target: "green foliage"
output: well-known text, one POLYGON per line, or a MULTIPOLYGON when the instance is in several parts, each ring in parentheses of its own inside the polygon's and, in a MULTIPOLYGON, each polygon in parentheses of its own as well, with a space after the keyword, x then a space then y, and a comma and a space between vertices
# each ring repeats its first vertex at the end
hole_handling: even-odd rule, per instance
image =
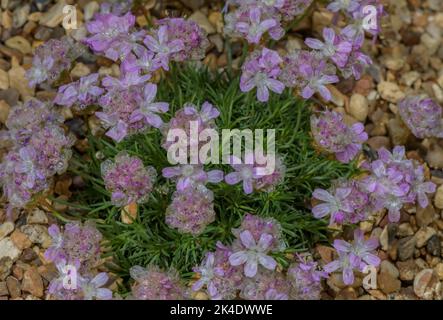
MULTIPOLYGON (((238 76, 228 80, 227 74, 214 74, 198 68, 173 68, 169 76, 160 82, 158 92, 158 101, 169 101, 171 110, 166 117, 166 121, 186 102, 191 102, 199 106, 207 100, 219 108, 221 114, 217 121, 218 129, 231 128, 276 129, 276 150, 283 156, 287 170, 284 182, 272 192, 245 195, 240 185, 230 186, 225 183, 207 186, 214 192, 215 198, 216 221, 207 227, 199 237, 179 233, 165 224, 165 211, 171 200, 175 185, 161 177, 161 169, 169 165, 165 151, 160 146, 162 138, 160 132, 156 129, 131 137, 117 145, 104 138, 89 137, 90 147, 87 156, 76 155, 71 166, 73 173, 82 176, 87 183, 87 187, 75 193, 71 201, 69 213, 74 217, 96 220, 99 228, 109 242, 109 250, 118 266, 116 271, 126 277, 129 268, 134 265, 158 264, 162 267, 176 267, 185 278, 190 275, 193 266, 197 265, 206 251, 213 250, 217 241, 229 244, 232 239, 231 228, 239 226, 243 216, 248 213, 274 218, 282 224, 288 248, 285 253, 305 250, 315 242, 327 241, 327 226, 325 221, 314 219, 308 208, 311 194, 316 187, 328 187, 332 179, 351 176, 355 171, 354 165, 345 165, 318 155, 312 146, 309 124, 310 109, 306 103, 297 99, 288 90, 281 96, 273 94, 267 104, 258 102, 253 91, 247 94, 240 92, 238 76), (120 210, 110 204, 110 195, 104 188, 100 173, 100 163, 108 158, 113 158, 121 149, 139 157, 148 165, 156 167, 159 178, 148 203, 139 207, 137 221, 128 225, 120 222, 120 210)), ((231 169, 226 165, 212 165, 228 173, 231 169)), ((285 265, 284 254, 275 258, 285 265)))

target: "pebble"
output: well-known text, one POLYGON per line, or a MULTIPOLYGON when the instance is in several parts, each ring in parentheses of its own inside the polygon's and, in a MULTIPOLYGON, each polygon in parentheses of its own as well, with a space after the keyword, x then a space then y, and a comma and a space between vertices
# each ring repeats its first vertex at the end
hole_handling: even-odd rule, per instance
POLYGON ((438 85, 434 83, 433 83, 431 87, 432 87, 433 92, 435 96, 435 97, 439 103, 442 103, 443 101, 443 89, 438 85))
POLYGON ((17 247, 21 250, 23 250, 32 246, 32 242, 30 240, 27 236, 27 235, 22 232, 21 231, 16 229, 12 234, 10 238, 12 238, 11 239, 15 245, 17 247))
POLYGON ((382 250, 387 251, 389 246, 388 228, 386 225, 385 227, 381 233, 379 239, 379 240, 382 250))
POLYGON ((401 78, 401 82, 407 86, 409 87, 413 85, 420 77, 420 73, 416 71, 409 71, 411 72, 404 73, 401 78))
POLYGON ((4 100, 0 100, 0 123, 5 124, 10 112, 10 108, 9 104, 5 101, 4 100))
POLYGON ((210 22, 205 14, 198 10, 197 9, 189 18, 189 20, 191 20, 195 22, 204 30, 209 34, 217 33, 215 28, 210 22))
POLYGON ((391 147, 391 143, 389 137, 383 136, 374 136, 370 138, 369 138, 367 142, 367 143, 373 150, 377 150, 383 147, 387 148, 385 149, 390 149, 391 147))
POLYGON ((394 145, 405 145, 407 141, 410 134, 409 130, 403 122, 398 118, 392 118, 394 119, 390 119, 387 125, 388 131, 394 145))
POLYGON ((357 293, 355 289, 351 287, 349 287, 342 289, 337 295, 334 300, 356 300, 358 297, 357 293))
POLYGON ((5 90, 9 88, 9 76, 7 72, 1 69, 0 70, 0 90, 5 90))
POLYGON ((31 45, 28 40, 21 36, 16 36, 10 38, 5 42, 6 46, 10 48, 15 49, 26 55, 31 53, 32 49, 31 45))
POLYGON ((46 213, 42 210, 37 208, 27 214, 27 223, 30 224, 48 224, 48 219, 46 213))
POLYGON ((414 235, 414 232, 411 225, 408 223, 404 223, 400 224, 397 232, 397 236, 401 237, 405 237, 414 235))
POLYGON ((398 279, 399 275, 399 270, 390 262, 384 259, 380 266, 380 272, 377 278, 379 288, 385 293, 388 294, 399 291, 401 287, 401 281, 398 279))
POLYGON ((440 280, 443 280, 443 263, 438 263, 434 268, 434 269, 438 276, 440 280))
POLYGON ((434 55, 437 51, 438 50, 441 43, 441 39, 440 38, 431 36, 429 33, 424 33, 421 37, 421 41, 423 44, 428 50, 427 54, 430 55, 434 55))
POLYGON ((405 62, 404 58, 390 57, 389 57, 384 60, 384 65, 385 65, 387 69, 395 71, 402 69, 405 64, 405 62))
POLYGON ((434 256, 439 257, 440 257, 441 253, 441 243, 439 238, 437 235, 433 235, 428 241, 426 247, 428 253, 434 256))
POLYGON ((423 227, 419 229, 415 236, 417 243, 416 241, 416 246, 417 248, 421 248, 426 245, 427 241, 434 235, 436 234, 436 230, 430 227, 423 227))
POLYGON ((1 20, 0 18, 1 24, 5 29, 10 29, 12 28, 13 20, 12 15, 10 11, 4 11, 1 15, 1 20))
POLYGON ((208 38, 212 44, 214 44, 216 48, 219 53, 222 53, 224 48, 224 42, 222 36, 219 34, 212 34, 214 35, 210 35, 208 38))
POLYGON ((41 245, 45 248, 49 247, 52 241, 49 235, 45 226, 41 225, 25 225, 21 227, 20 226, 20 231, 24 233, 29 239, 32 243, 41 245))
POLYGON ((340 108, 346 106, 344 105, 348 105, 348 102, 349 98, 345 95, 333 85, 328 85, 327 87, 328 89, 331 93, 331 102, 335 105, 340 108))
POLYGON ((5 280, 7 276, 11 273, 11 269, 13 264, 13 260, 10 257, 6 256, 7 257, 0 258, 0 279, 1 281, 5 280))
POLYGON ((428 205, 426 208, 422 208, 419 206, 417 207, 416 218, 417 224, 419 227, 423 227, 429 225, 434 219, 436 213, 434 208, 432 205, 428 205))
POLYGON ((91 72, 90 68, 86 65, 80 62, 78 62, 71 71, 70 75, 75 78, 80 78, 89 75, 91 72))
POLYGON ((412 236, 408 236, 410 237, 403 238, 398 241, 398 259, 401 261, 405 261, 409 259, 413 256, 415 250, 416 242, 416 238, 412 236))
POLYGON ((408 259, 410 260, 402 261, 397 261, 396 265, 399 271, 399 278, 404 281, 412 281, 420 270, 419 268, 413 259, 408 259))
POLYGON ((377 89, 383 99, 389 102, 396 103, 405 97, 405 93, 400 90, 399 86, 395 83, 391 82, 383 81, 378 84, 377 89))
POLYGON ((35 91, 34 88, 30 88, 28 82, 28 81, 25 76, 26 72, 24 68, 20 66, 12 67, 9 71, 10 87, 17 89, 17 90, 20 94, 23 100, 25 100, 29 97, 34 95, 35 91))
POLYGON ((13 13, 13 20, 12 24, 13 28, 17 29, 21 27, 25 24, 28 19, 28 17, 31 8, 29 4, 25 4, 16 8, 13 13))
POLYGON ((0 281, 0 296, 8 296, 9 294, 9 293, 6 282, 2 281, 1 283, 0 281))
POLYGON ((4 100, 9 106, 15 106, 17 103, 19 99, 19 92, 14 88, 10 88, 6 90, 0 90, 0 100, 4 100))
POLYGON ((440 185, 437 190, 435 195, 434 202, 435 206, 439 209, 443 209, 443 185, 440 185))
POLYGON ((223 34, 224 24, 223 19, 223 15, 221 12, 217 11, 213 12, 211 12, 208 17, 208 19, 212 25, 216 27, 216 32, 219 34, 223 34))
POLYGON ((350 99, 349 108, 349 112, 351 116, 352 116, 356 119, 361 122, 365 121, 368 115, 369 111, 369 105, 368 101, 365 96, 364 96, 360 94, 353 94, 350 99))
POLYGON ((49 282, 51 281, 58 276, 58 271, 53 263, 44 265, 38 267, 38 271, 42 278, 45 280, 49 282))
POLYGON ((34 37, 36 40, 45 41, 49 40, 50 37, 52 32, 52 29, 44 26, 39 26, 36 31, 34 35, 34 37))
POLYGON ((429 300, 430 299, 441 296, 441 283, 439 280, 437 275, 434 270, 430 269, 424 269, 416 275, 413 286, 415 294, 420 298, 429 300))
POLYGON ((64 6, 66 5, 66 1, 64 0, 59 0, 58 2, 42 15, 39 22, 40 24, 48 27, 53 28, 59 25, 62 21, 64 16, 63 11, 64 6))
POLYGON ((21 285, 19 281, 19 280, 12 276, 8 276, 10 277, 7 277, 6 282, 8 288, 9 294, 10 295, 12 299, 17 298, 21 296, 21 285))
POLYGON ((1 240, 10 234, 14 229, 14 223, 13 223, 9 221, 0 225, 0 240, 1 240))
POLYGON ((437 143, 432 143, 431 141, 431 143, 426 156, 426 161, 431 168, 443 168, 443 148, 438 145, 437 143))
POLYGON ((39 257, 37 255, 36 253, 33 249, 29 248, 28 248, 24 250, 20 258, 20 261, 27 263, 30 263, 39 257))
POLYGON ((100 10, 100 8, 99 4, 95 1, 91 1, 86 4, 84 8, 84 20, 87 21, 91 20, 93 18, 94 14, 100 10))
POLYGON ((37 268, 33 267, 32 267, 25 271, 22 283, 22 285, 21 289, 26 292, 28 292, 34 296, 38 297, 42 297, 43 295, 43 290, 44 290, 42 278, 38 272, 37 268))
POLYGON ((7 237, 1 240, 0 241, 0 259, 5 258, 3 257, 8 257, 14 261, 18 259, 21 253, 21 251, 12 241, 9 237, 7 237))

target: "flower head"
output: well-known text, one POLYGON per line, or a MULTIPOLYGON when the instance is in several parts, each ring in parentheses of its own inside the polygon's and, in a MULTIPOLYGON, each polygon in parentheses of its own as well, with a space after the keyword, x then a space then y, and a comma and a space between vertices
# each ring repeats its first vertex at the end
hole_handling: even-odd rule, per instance
POLYGON ((278 22, 274 19, 267 19, 262 21, 261 18, 262 14, 260 8, 256 7, 251 9, 249 13, 249 22, 237 22, 236 27, 239 33, 245 36, 249 43, 258 44, 263 34, 272 28, 278 25, 278 22))
POLYGON ((104 91, 103 89, 97 86, 98 79, 99 75, 95 73, 81 78, 77 81, 60 87, 57 95, 54 101, 57 104, 66 106, 70 107, 75 104, 78 104, 79 109, 83 109, 88 106, 94 103, 98 100, 98 97, 102 95, 104 91))
POLYGON ((83 300, 112 300, 112 291, 107 288, 102 288, 107 282, 109 278, 105 272, 101 272, 94 277, 82 278, 80 284, 83 295, 83 300))
POLYGON ((298 300, 320 300, 320 293, 322 289, 321 284, 321 280, 328 277, 328 273, 319 269, 317 264, 310 255, 298 255, 297 258, 298 261, 290 266, 287 272, 288 278, 291 282, 291 298, 298 300))
POLYGON ((326 58, 330 58, 338 67, 344 67, 348 61, 349 55, 352 50, 352 43, 346 39, 335 34, 334 30, 331 28, 323 28, 323 37, 325 41, 324 43, 319 40, 312 38, 308 38, 304 41, 310 48, 315 49, 320 51, 322 55, 326 58))
POLYGON ((399 109, 399 113, 402 119, 415 136, 419 138, 434 137, 443 138, 443 108, 437 104, 434 100, 421 96, 410 96, 402 100, 398 105, 399 109))
POLYGON ((193 284, 192 289, 194 291, 198 291, 205 287, 207 292, 212 300, 229 299, 233 299, 236 297, 238 288, 243 277, 239 268, 232 266, 229 262, 229 257, 232 253, 232 250, 218 242, 216 248, 215 252, 208 252, 202 262, 200 266, 194 268, 194 271, 199 275, 199 279, 193 284))
POLYGON ((182 42, 183 44, 180 50, 176 51, 171 54, 171 60, 179 62, 190 60, 200 60, 204 58, 209 47, 210 43, 207 37, 207 33, 194 21, 181 18, 166 18, 158 21, 160 27, 166 27, 168 35, 168 40, 171 44, 175 42, 177 43, 182 42))
POLYGON ((125 56, 132 50, 133 46, 129 45, 128 41, 132 40, 130 34, 130 30, 135 24, 135 16, 128 12, 123 16, 118 16, 111 13, 103 14, 96 14, 94 20, 87 23, 86 27, 91 36, 84 39, 84 43, 88 45, 93 50, 98 53, 104 53, 106 57, 115 61, 121 57, 125 56))
MULTIPOLYGON (((171 146, 177 146, 184 149, 197 150, 201 150, 200 148, 204 143, 197 138, 200 137, 200 133, 207 129, 215 129, 216 127, 215 120, 220 114, 219 110, 209 102, 204 102, 200 109, 195 105, 190 103, 186 103, 183 108, 177 111, 172 118, 169 123, 162 128, 162 132, 164 137, 164 141, 162 145, 164 149, 169 151, 171 146), (170 141, 168 137, 170 133, 174 133, 175 130, 184 132, 189 139, 181 139, 178 141, 170 141), (192 127, 199 135, 195 135, 191 131, 192 127)), ((197 159, 196 162, 200 163, 202 159, 197 159)))
POLYGON ((169 70, 169 62, 173 54, 179 52, 185 48, 184 40, 176 39, 171 40, 167 25, 162 25, 164 26, 160 26, 156 34, 152 35, 147 35, 144 40, 144 44, 146 45, 148 49, 156 54, 156 58, 158 62, 164 70, 169 70))
POLYGON ((212 183, 220 183, 223 179, 223 171, 219 170, 213 170, 206 172, 202 165, 189 165, 181 165, 174 167, 168 167, 163 169, 162 173, 165 178, 171 178, 177 180, 177 190, 181 191, 187 188, 194 186, 198 184, 204 185, 209 182, 212 183))
POLYGON ((146 268, 139 266, 135 266, 130 269, 130 275, 136 281, 132 288, 132 293, 135 299, 140 300, 182 300, 186 298, 186 292, 185 288, 181 283, 177 272, 171 269, 170 271, 165 272, 154 266, 149 266, 146 268))
POLYGON ((166 210, 166 222, 170 227, 178 229, 181 233, 190 233, 194 235, 197 235, 202 233, 208 224, 212 223, 215 219, 215 214, 213 202, 213 193, 202 185, 198 184, 197 185, 176 191, 173 196, 172 202, 166 210))
POLYGON ((354 232, 354 241, 352 244, 342 240, 335 240, 333 246, 337 251, 339 258, 324 266, 324 270, 329 273, 333 272, 337 270, 341 270, 343 274, 343 280, 346 285, 352 285, 354 281, 354 275, 353 271, 356 270, 363 272, 368 265, 376 267, 380 264, 380 258, 373 253, 377 248, 379 244, 377 238, 372 238, 368 240, 364 240, 364 233, 358 229, 354 232))
POLYGON ((282 63, 282 59, 277 52, 266 48, 264 48, 260 51, 254 51, 246 60, 242 67, 242 75, 240 81, 240 87, 242 92, 248 92, 257 87, 257 99, 262 102, 265 102, 269 100, 269 90, 279 94, 281 94, 285 88, 284 84, 277 79, 281 72, 280 63, 282 63))
POLYGON ((272 219, 264 219, 250 215, 246 215, 239 229, 234 229, 233 232, 237 238, 233 245, 233 253, 229 258, 231 265, 236 266, 244 265, 244 274, 248 277, 254 277, 260 265, 269 270, 274 270, 277 264, 274 258, 268 254, 272 252, 280 251, 284 248, 284 244, 281 239, 281 231, 279 223, 272 219))
POLYGON ((154 102, 156 96, 157 90, 157 85, 149 83, 144 87, 140 107, 133 112, 130 117, 130 122, 137 122, 143 119, 150 125, 156 128, 160 128, 163 124, 163 121, 158 114, 167 112, 169 108, 169 104, 165 102, 154 102))
POLYGON ((313 116, 311 118, 311 129, 316 143, 322 148, 329 152, 335 153, 337 158, 340 162, 347 163, 355 158, 362 148, 362 143, 368 139, 368 135, 364 131, 364 127, 362 123, 355 123, 354 125, 350 126, 344 123, 342 114, 334 111, 324 111, 319 117, 313 116))
POLYGON ((111 192, 112 203, 117 206, 125 206, 131 203, 143 203, 147 201, 152 190, 156 177, 156 170, 152 167, 144 167, 142 160, 137 157, 131 157, 123 152, 117 155, 114 162, 108 160, 102 163, 101 169, 106 189, 111 192))
POLYGON ((35 50, 32 67, 27 71, 26 75, 30 86, 33 87, 44 82, 48 82, 50 84, 57 80, 62 72, 69 69, 73 61, 82 54, 83 50, 82 46, 73 42, 73 40, 67 37, 63 37, 62 39, 50 39, 35 50))

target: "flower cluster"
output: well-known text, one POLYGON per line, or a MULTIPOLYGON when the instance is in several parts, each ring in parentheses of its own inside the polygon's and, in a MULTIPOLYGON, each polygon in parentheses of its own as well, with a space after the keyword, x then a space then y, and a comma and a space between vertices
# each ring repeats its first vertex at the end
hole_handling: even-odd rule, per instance
POLYGON ((206 32, 193 21, 180 18, 167 18, 157 21, 158 28, 147 31, 141 30, 135 30, 135 16, 129 12, 122 16, 119 16, 114 13, 101 13, 96 15, 94 20, 87 24, 87 30, 91 35, 83 41, 95 52, 104 55, 110 59, 116 61, 120 59, 123 62, 128 59, 140 66, 149 67, 147 72, 152 72, 161 67, 166 70, 169 70, 169 61, 199 60, 203 58, 209 45, 206 32))
POLYGON ((305 99, 309 99, 317 92, 327 101, 331 99, 331 94, 327 86, 329 84, 335 83, 339 80, 336 74, 336 68, 326 60, 318 53, 305 50, 299 50, 285 56, 283 60, 286 67, 281 73, 280 78, 284 85, 290 88, 299 88, 301 92, 301 96, 305 99))
POLYGON ((275 272, 265 269, 260 269, 253 278, 244 278, 239 296, 243 299, 248 300, 288 300, 291 286, 291 284, 282 273, 275 272))
POLYGON ((215 252, 208 252, 203 260, 201 265, 194 268, 194 272, 198 274, 199 276, 198 280, 193 284, 192 289, 194 291, 198 291, 205 287, 210 299, 214 300, 229 299, 234 299, 237 295, 237 291, 243 277, 239 268, 232 266, 229 262, 229 258, 232 253, 232 249, 218 242, 216 246, 215 252))
POLYGON ((355 224, 368 218, 370 214, 375 211, 370 201, 370 198, 362 182, 354 179, 348 180, 338 180, 333 182, 331 188, 327 191, 319 188, 314 190, 313 195, 314 198, 323 202, 313 207, 312 212, 316 218, 322 218, 326 216, 330 216, 330 224, 355 224))
POLYGON ((101 170, 106 189, 111 193, 112 203, 117 206, 125 206, 134 203, 140 204, 147 201, 152 190, 157 174, 153 167, 144 167, 142 160, 137 157, 131 157, 124 152, 120 152, 115 158, 115 161, 108 160, 102 163, 101 170))
POLYGON ((304 41, 310 50, 297 50, 281 57, 276 52, 260 46, 266 33, 272 40, 278 40, 284 36, 284 24, 303 12, 313 2, 309 0, 292 0, 258 1, 232 1, 238 8, 225 16, 225 33, 232 36, 245 38, 250 45, 256 46, 245 62, 242 67, 242 80, 240 84, 242 92, 248 92, 257 86, 257 99, 262 102, 269 101, 269 90, 281 95, 285 87, 295 88, 299 89, 302 97, 308 99, 318 92, 326 101, 331 100, 331 94, 326 85, 339 82, 337 71, 345 78, 353 76, 357 79, 361 77, 364 70, 371 63, 371 59, 362 52, 364 41, 365 32, 369 32, 375 36, 380 32, 380 18, 383 13, 383 7, 378 4, 378 0, 356 1, 347 1, 337 0, 327 7, 338 15, 340 10, 343 10, 344 17, 349 23, 346 27, 337 31, 333 28, 323 28, 323 34, 324 42, 314 38, 308 38, 304 41), (376 19, 372 19, 370 24, 366 23, 367 6, 372 4, 376 11, 376 19))
POLYGON ((159 128, 163 125, 163 121, 159 115, 168 111, 169 105, 163 102, 154 102, 157 92, 157 85, 149 83, 143 86, 138 84, 145 80, 140 81, 136 76, 129 76, 121 81, 124 81, 131 77, 131 81, 136 80, 128 85, 117 84, 113 82, 114 78, 107 78, 103 79, 103 84, 108 85, 107 93, 98 100, 103 110, 95 113, 98 118, 102 121, 104 127, 108 128, 106 135, 110 137, 117 142, 122 141, 126 136, 144 131, 151 127, 159 128))
POLYGON ((173 167, 167 167, 162 170, 162 173, 165 178, 173 179, 177 181, 177 190, 182 191, 190 187, 198 185, 204 185, 209 182, 210 183, 220 183, 223 179, 223 171, 219 170, 204 171, 203 165, 196 165, 186 164, 173 167))
POLYGON ((321 280, 328 277, 328 273, 319 269, 317 264, 310 255, 298 255, 297 258, 298 261, 294 263, 288 268, 287 275, 291 284, 290 296, 294 299, 299 300, 320 300, 320 293, 322 289, 321 280))
POLYGON ((333 244, 338 254, 338 260, 335 260, 324 266, 324 270, 329 273, 334 272, 338 270, 342 271, 343 282, 347 285, 352 285, 354 281, 354 270, 361 272, 366 272, 366 267, 371 266, 378 267, 381 260, 375 253, 375 251, 379 245, 378 240, 375 238, 365 240, 363 232, 357 228, 354 233, 354 240, 352 244, 340 239, 336 239, 333 244))
POLYGON ((207 225, 211 223, 215 220, 215 214, 213 202, 214 198, 212 191, 200 184, 191 186, 182 190, 178 190, 174 193, 172 201, 166 210, 166 223, 172 228, 176 228, 181 232, 196 235, 201 234, 207 225))
POLYGON ((283 181, 285 172, 285 167, 281 158, 277 155, 268 154, 264 160, 260 160, 251 152, 247 152, 244 158, 244 164, 239 158, 232 156, 230 160, 230 164, 235 171, 230 173, 225 176, 226 183, 233 185, 242 182, 243 189, 246 194, 251 194, 254 190, 261 191, 272 191, 277 185, 283 181), (274 160, 273 163, 268 163, 268 161, 272 156, 274 160), (271 168, 267 168, 268 164, 269 164, 271 168))
POLYGON ((281 94, 284 89, 284 84, 277 79, 281 72, 280 64, 282 63, 282 59, 277 52, 266 48, 261 49, 263 50, 253 52, 246 60, 242 67, 242 74, 240 82, 240 87, 243 92, 248 92, 257 87, 257 99, 262 102, 265 102, 269 100, 269 90, 281 94))
POLYGON ((228 1, 237 6, 236 10, 230 13, 225 16, 225 33, 230 36, 243 37, 251 44, 259 44, 266 33, 272 40, 279 40, 285 35, 285 24, 304 12, 304 11, 312 2, 312 0, 279 0, 269 1, 261 0, 257 1, 253 0, 248 0, 244 1, 228 1))
POLYGON ((398 222, 400 218, 400 209, 406 204, 418 203, 423 209, 429 205, 428 194, 435 192, 436 187, 434 183, 425 180, 424 167, 417 162, 406 158, 404 147, 396 146, 392 153, 383 148, 378 150, 378 159, 364 166, 370 174, 358 180, 344 180, 336 181, 328 191, 321 189, 316 189, 313 194, 314 198, 323 202, 313 207, 312 212, 317 219, 330 215, 330 223, 342 224, 346 223, 351 224, 366 220, 370 214, 382 209, 388 209, 389 222, 398 222))
POLYGON ((62 117, 54 110, 53 106, 31 98, 24 104, 15 106, 11 111, 7 120, 6 124, 9 131, 3 136, 12 143, 12 147, 0 164, 0 183, 9 203, 9 209, 24 207, 32 198, 36 194, 48 190, 52 183, 53 175, 61 174, 66 170, 72 154, 71 147, 74 143, 74 139, 71 135, 67 134, 61 125, 62 117))
POLYGON ((139 300, 182 300, 186 298, 187 294, 186 289, 183 284, 181 284, 178 273, 172 269, 167 272, 161 270, 155 266, 149 266, 146 268, 139 266, 135 266, 130 269, 130 275, 135 282, 132 288, 132 295, 134 299, 139 300))
MULTIPOLYGON (((169 122, 162 129, 164 140, 162 147, 169 152, 172 145, 173 146, 181 150, 200 150, 200 148, 203 144, 203 142, 199 141, 200 133, 207 129, 216 129, 215 119, 219 117, 220 113, 218 109, 208 102, 204 102, 201 107, 200 112, 195 104, 186 103, 183 108, 177 111, 169 122), (177 141, 173 139, 177 138, 177 133, 182 133, 186 134, 186 140, 182 137, 177 141)), ((200 162, 199 158, 196 162, 200 162)))
POLYGON ((434 137, 443 138, 443 108, 430 98, 419 95, 420 96, 409 96, 400 101, 398 105, 399 113, 402 119, 415 136, 419 138, 434 137))
POLYGON ((86 78, 81 78, 78 82, 61 87, 56 101, 63 105, 71 105, 76 102, 83 108, 96 102, 104 109, 95 113, 107 130, 106 135, 118 142, 122 141, 126 136, 143 131, 150 127, 160 128, 164 123, 159 115, 168 111, 169 107, 167 103, 155 102, 157 88, 155 84, 147 83, 158 69, 169 70, 170 61, 199 60, 203 58, 209 45, 206 32, 193 21, 180 18, 168 18, 157 21, 157 27, 146 31, 135 29, 135 16, 128 12, 126 7, 107 6, 102 7, 102 13, 97 14, 93 20, 87 24, 87 29, 90 35, 82 41, 96 53, 101 54, 114 61, 120 61, 120 78, 106 77, 101 81, 104 90, 94 85, 97 80, 96 75, 91 75, 86 78), (121 17, 122 12, 127 12, 121 17))
POLYGON ((362 123, 355 123, 354 125, 350 126, 345 123, 342 114, 334 111, 326 111, 317 116, 313 115, 311 118, 311 128, 313 136, 318 146, 327 151, 333 153, 335 153, 336 157, 340 162, 347 163, 354 159, 362 149, 362 143, 368 139, 368 134, 364 131, 364 127, 362 123))
POLYGON ((34 54, 32 66, 28 71, 26 75, 30 86, 34 86, 45 82, 51 84, 57 80, 62 72, 70 69, 72 62, 83 53, 84 49, 80 44, 76 43, 69 37, 64 37, 61 39, 52 39, 43 44, 36 49, 34 54))
POLYGON ((196 154, 199 158, 199 151, 203 143, 199 140, 200 134, 203 130, 216 128, 215 120, 220 114, 217 108, 208 102, 204 102, 200 110, 194 105, 189 103, 185 104, 183 108, 177 111, 171 120, 161 128, 164 138, 162 147, 176 156, 177 151, 182 155, 188 155, 188 147, 191 151, 191 160, 186 156, 178 162, 183 163, 201 163, 199 164, 186 164, 173 167, 168 167, 164 168, 162 173, 165 178, 172 179, 177 182, 177 189, 172 198, 172 202, 166 212, 166 223, 173 228, 177 228, 180 232, 189 233, 196 235, 202 233, 207 225, 211 223, 215 220, 215 212, 213 206, 214 194, 204 186, 208 183, 220 183, 223 179, 223 171, 219 170, 215 170, 205 171, 203 164, 205 161, 200 158, 192 159, 195 150, 197 150, 196 154))
POLYGON ((102 239, 102 234, 91 224, 67 223, 62 233, 57 225, 52 225, 48 228, 48 232, 52 239, 52 244, 44 253, 45 259, 55 264, 59 275, 51 281, 48 288, 48 292, 54 297, 58 299, 69 300, 90 300, 94 299, 107 300, 112 299, 112 294, 111 290, 104 288, 109 278, 105 272, 97 273, 94 269, 100 257, 100 242, 102 239), (66 287, 67 279, 71 279, 70 288, 66 287))
POLYGON ((171 54, 171 60, 177 62, 190 61, 194 60, 196 61, 201 60, 206 56, 206 52, 210 45, 206 32, 195 22, 191 20, 186 20, 182 18, 167 18, 157 21, 160 28, 164 28, 168 43, 178 42, 177 43, 181 42, 180 46, 180 50, 171 54))
POLYGON ((429 202, 427 194, 435 192, 437 186, 432 182, 425 182, 424 167, 417 162, 406 158, 405 153, 405 148, 402 146, 396 146, 392 153, 383 148, 378 150, 379 159, 371 163, 369 168, 371 175, 365 178, 364 183, 366 189, 370 194, 371 201, 374 205, 376 209, 386 208, 389 212, 389 220, 392 222, 398 222, 400 218, 400 210, 404 204, 417 202, 423 208, 427 206, 429 202))
POLYGON ((54 99, 54 103, 65 106, 70 107, 75 104, 80 110, 85 108, 90 105, 96 103, 99 97, 103 94, 104 90, 97 86, 99 75, 96 73, 83 77, 77 81, 66 85, 61 86, 58 91, 56 98, 54 99))
POLYGON ((200 266, 193 269, 199 275, 191 288, 194 292, 205 289, 210 299, 232 299, 239 295, 242 299, 255 300, 317 299, 321 286, 321 279, 326 277, 326 273, 317 269, 316 263, 305 260, 301 260, 290 268, 287 275, 276 270, 277 262, 270 254, 280 252, 286 247, 282 239, 280 223, 270 217, 266 219, 251 215, 246 215, 240 227, 232 230, 236 238, 231 246, 225 246, 218 242, 214 252, 207 253, 200 266))

